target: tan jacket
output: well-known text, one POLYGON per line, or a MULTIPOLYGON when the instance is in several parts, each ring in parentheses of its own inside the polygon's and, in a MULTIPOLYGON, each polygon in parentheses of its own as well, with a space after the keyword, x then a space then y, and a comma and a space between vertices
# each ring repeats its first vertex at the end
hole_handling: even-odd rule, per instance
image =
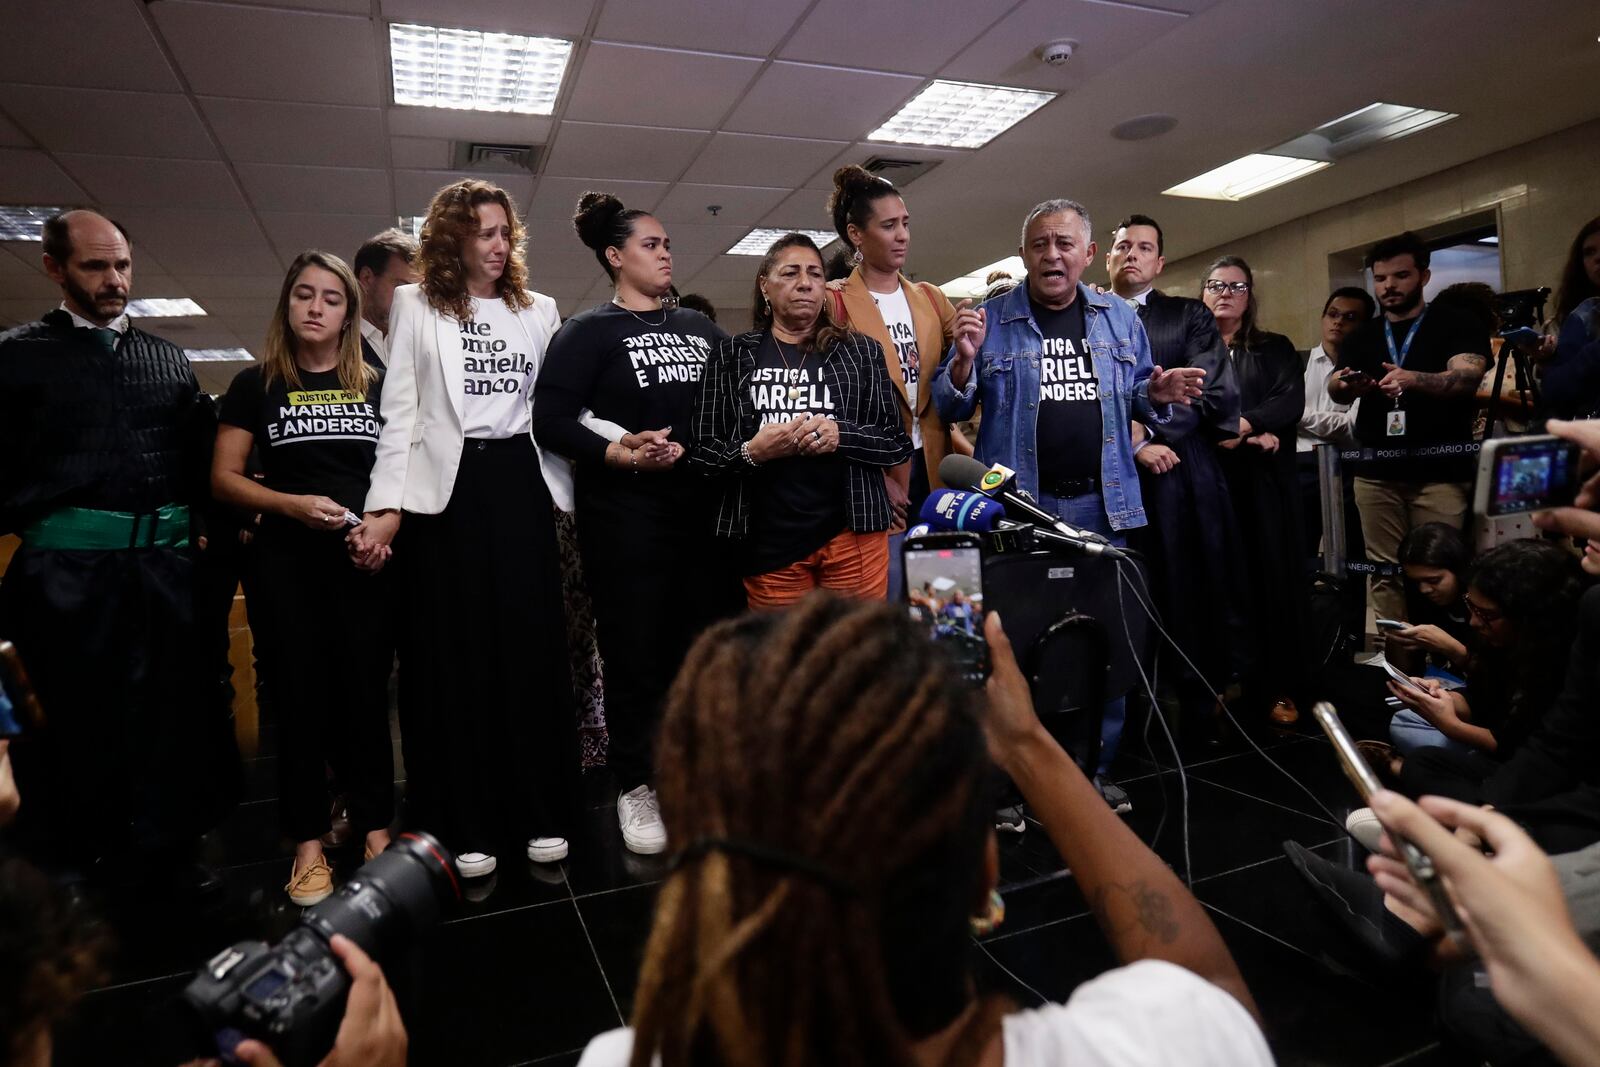
MULTIPOLYGON (((931 400, 934 375, 952 339, 956 309, 938 287, 928 283, 914 283, 901 276, 901 287, 911 311, 919 353, 919 393, 916 411, 911 410, 895 347, 858 266, 845 281, 842 290, 834 290, 833 310, 836 315, 842 305, 845 320, 852 328, 876 340, 882 348, 890 380, 894 384, 908 435, 914 422, 920 427, 930 487, 936 489, 945 487, 938 477, 939 464, 952 450, 971 456, 972 446, 959 432, 944 424, 931 400)), ((909 462, 895 471, 902 485, 909 483, 909 462)))

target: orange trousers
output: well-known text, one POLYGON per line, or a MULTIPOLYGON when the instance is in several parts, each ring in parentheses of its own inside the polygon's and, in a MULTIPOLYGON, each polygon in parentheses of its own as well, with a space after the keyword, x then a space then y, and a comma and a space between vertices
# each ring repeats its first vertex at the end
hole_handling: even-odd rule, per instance
POLYGON ((749 607, 754 610, 771 610, 789 606, 819 588, 862 599, 885 599, 887 595, 889 562, 887 532, 856 533, 846 529, 815 552, 785 567, 743 579, 749 607))

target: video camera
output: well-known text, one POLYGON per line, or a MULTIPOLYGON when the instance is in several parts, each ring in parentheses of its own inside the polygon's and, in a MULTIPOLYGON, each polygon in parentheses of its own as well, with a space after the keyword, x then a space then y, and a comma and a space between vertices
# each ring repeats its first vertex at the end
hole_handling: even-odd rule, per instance
POLYGON ((426 833, 404 833, 381 854, 360 868, 336 894, 306 911, 300 924, 273 947, 259 941, 240 942, 219 953, 200 969, 181 995, 181 1005, 203 1055, 220 1055, 225 1063, 235 1063, 232 1052, 246 1038, 264 1041, 286 1067, 308 1067, 321 1061, 332 1047, 344 1014, 351 979, 329 945, 334 934, 345 935, 381 965, 435 924, 444 905, 460 897, 454 857, 426 833))
POLYGON ((1551 291, 1549 286, 1504 292, 1496 295, 1496 313, 1499 318, 1502 337, 1523 329, 1538 331, 1544 319, 1544 308, 1551 291))

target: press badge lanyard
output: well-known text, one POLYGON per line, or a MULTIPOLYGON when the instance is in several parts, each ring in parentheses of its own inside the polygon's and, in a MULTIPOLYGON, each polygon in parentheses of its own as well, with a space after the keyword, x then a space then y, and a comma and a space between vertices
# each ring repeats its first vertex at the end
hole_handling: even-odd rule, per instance
MULTIPOLYGON (((1403 367, 1410 350, 1419 332, 1427 311, 1426 306, 1412 326, 1403 343, 1397 348, 1391 323, 1386 318, 1383 323, 1384 334, 1391 363, 1398 368, 1403 367)), ((1387 436, 1403 436, 1406 431, 1406 413, 1401 410, 1401 398, 1396 396, 1393 402, 1393 409, 1388 421, 1387 436)))

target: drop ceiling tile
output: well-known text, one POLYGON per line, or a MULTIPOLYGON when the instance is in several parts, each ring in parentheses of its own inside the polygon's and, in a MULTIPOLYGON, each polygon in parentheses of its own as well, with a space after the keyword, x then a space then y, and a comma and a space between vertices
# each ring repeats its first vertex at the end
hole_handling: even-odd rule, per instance
POLYGON ((54 152, 79 152, 188 159, 216 159, 218 154, 189 101, 183 95, 39 86, 0 85, 0 104, 45 147, 54 152))
POLYGON ((157 206, 178 203, 201 209, 244 209, 245 204, 226 166, 220 162, 201 160, 155 159, 110 155, 60 154, 57 159, 97 201, 113 212, 124 207, 157 206))
POLYGON ((9 148, 0 150, 0 202, 26 204, 71 206, 85 204, 91 199, 69 176, 42 151, 9 148))
POLYGON ((204 306, 208 300, 243 298, 275 300, 282 282, 282 276, 274 274, 255 276, 233 276, 205 275, 185 276, 179 279, 190 295, 204 306))
POLYGON ((388 21, 414 21, 422 24, 574 38, 584 32, 595 0, 453 0, 446 6, 435 0, 383 0, 383 12, 388 21))
POLYGON ((746 287, 744 291, 749 292, 754 283, 756 270, 760 262, 760 256, 737 256, 721 254, 708 263, 690 281, 697 286, 720 286, 741 285, 746 287))
POLYGON ((16 273, 0 273, 0 294, 9 299, 24 299, 33 300, 48 308, 52 302, 60 302, 61 290, 48 276, 38 271, 24 269, 16 273))
POLYGON ((327 213, 388 215, 392 207, 387 170, 370 169, 275 165, 258 163, 241 163, 236 168, 254 207, 259 211, 303 211, 314 208, 327 213))
POLYGON ((849 146, 843 141, 764 136, 718 132, 683 176, 683 180, 697 183, 794 188, 849 146))
POLYGON ((275 305, 276 293, 269 297, 239 298, 216 298, 200 302, 210 316, 226 320, 231 319, 248 320, 265 309, 266 313, 260 320, 263 333, 270 313, 275 305))
POLYGON ((308 249, 318 249, 330 252, 351 263, 358 248, 371 236, 394 225, 394 217, 386 215, 336 215, 270 212, 262 214, 262 224, 284 258, 289 259, 308 249))
POLYGON ((42 300, 37 298, 7 296, 0 299, 0 319, 18 323, 29 322, 37 319, 61 303, 59 291, 53 299, 42 300))
POLYGON ((535 291, 551 297, 559 302, 570 301, 579 301, 593 287, 594 281, 593 277, 575 278, 542 278, 531 272, 530 287, 535 291))
POLYGON ((445 139, 413 137, 390 137, 390 156, 393 167, 407 169, 440 169, 449 166, 452 156, 451 143, 445 139))
POLYGON ((201 105, 228 157, 235 162, 256 162, 334 166, 382 167, 387 163, 381 109, 269 101, 201 97, 201 105))
POLYGON ((730 224, 711 224, 707 225, 673 225, 665 226, 674 255, 684 253, 697 254, 706 253, 721 254, 749 231, 750 227, 730 224))
POLYGON ((717 222, 751 226, 790 194, 790 188, 754 187, 677 183, 662 200, 654 212, 665 224, 684 223, 701 224, 717 222), (713 204, 721 209, 714 215, 707 210, 713 204))
POLYGON ((231 2, 255 6, 278 7, 289 7, 335 13, 358 14, 363 15, 368 14, 371 8, 370 0, 231 0, 231 2))
POLYGON ((571 178, 546 176, 541 179, 526 212, 527 218, 570 220, 583 193, 592 190, 608 192, 622 200, 627 207, 653 210, 670 186, 665 182, 641 182, 579 177, 571 178))
POLYGON ((380 103, 380 89, 385 83, 370 19, 349 16, 197 2, 193 0, 164 0, 149 7, 195 94, 260 99, 375 106, 380 103), (242 61, 241 49, 247 41, 249 61, 242 61))
POLYGON ((1145 6, 1110 5, 1087 0, 1026 0, 1009 15, 975 40, 938 73, 940 77, 1062 92, 1076 88, 1116 66, 1134 52, 1151 44, 1154 40, 1184 26, 1188 17, 1145 6), (1077 40, 1081 46, 1064 66, 1054 68, 1042 62, 1035 52, 1042 44, 1062 38, 1077 40))
POLYGON ((29 148, 35 147, 35 143, 32 138, 4 116, 0 114, 0 147, 29 148))
POLYGON ((425 214, 435 194, 442 188, 467 177, 477 177, 497 185, 508 193, 519 210, 532 196, 533 176, 520 174, 472 173, 453 170, 396 170, 394 174, 397 214, 407 216, 425 214))
POLYGON ((239 345, 250 351, 259 358, 264 349, 265 333, 276 306, 277 294, 275 290, 272 295, 265 297, 252 313, 242 316, 233 316, 220 320, 236 337, 239 345))
POLYGON ((761 227, 832 230, 832 224, 826 205, 827 193, 817 189, 803 188, 795 191, 770 212, 752 225, 761 227))
POLYGON ((922 78, 794 63, 781 62, 772 64, 757 81, 724 126, 728 130, 758 133, 781 132, 789 136, 854 140, 865 136, 920 89, 926 80, 922 78))
POLYGON ((41 275, 40 266, 41 244, 37 242, 0 242, 0 279, 15 277, 21 275, 41 275))
POLYGON ((545 173, 560 177, 583 177, 667 181, 674 180, 694 156, 707 136, 706 131, 587 123, 564 121, 545 165, 545 173))
POLYGON ((465 111, 457 109, 405 106, 391 106, 387 109, 388 129, 391 135, 438 138, 453 142, 472 141, 495 143, 546 144, 553 128, 553 119, 547 116, 516 115, 465 111))
POLYGON ((683 48, 703 48, 713 44, 718 51, 759 56, 769 55, 805 9, 810 0, 762 0, 761 4, 742 0, 698 0, 690 5, 663 4, 656 0, 606 0, 595 30, 596 38, 683 48))
POLYGON ((273 275, 283 270, 254 219, 245 211, 224 211, 168 207, 140 207, 120 212, 118 217, 133 236, 136 274, 145 248, 155 255, 167 272, 177 277, 205 275, 273 275))
POLYGON ((968 0, 918 0, 913 10, 905 4, 863 3, 858 0, 820 0, 780 51, 783 58, 875 70, 890 70, 929 77, 993 22, 1010 4, 994 3, 973 3, 968 0), (848 26, 848 32, 840 33, 840 26, 848 26))
POLYGON ((0 34, 0 69, 8 82, 173 92, 182 89, 140 12, 143 5, 132 3, 109 3, 104 0, 7 0, 4 9, 6 32, 0 34))
POLYGON ((674 283, 678 285, 680 293, 690 291, 683 288, 683 283, 696 275, 717 257, 718 253, 710 252, 701 253, 684 251, 675 246, 673 260, 674 283))
POLYGON ((714 129, 761 67, 762 60, 640 46, 594 42, 585 55, 564 117, 575 120, 684 128, 714 129), (640 87, 643 91, 619 92, 621 86, 640 87))
POLYGON ((537 290, 547 280, 581 281, 586 288, 596 277, 604 273, 592 251, 578 241, 576 235, 569 232, 567 240, 556 242, 530 242, 525 251, 529 272, 537 290))

